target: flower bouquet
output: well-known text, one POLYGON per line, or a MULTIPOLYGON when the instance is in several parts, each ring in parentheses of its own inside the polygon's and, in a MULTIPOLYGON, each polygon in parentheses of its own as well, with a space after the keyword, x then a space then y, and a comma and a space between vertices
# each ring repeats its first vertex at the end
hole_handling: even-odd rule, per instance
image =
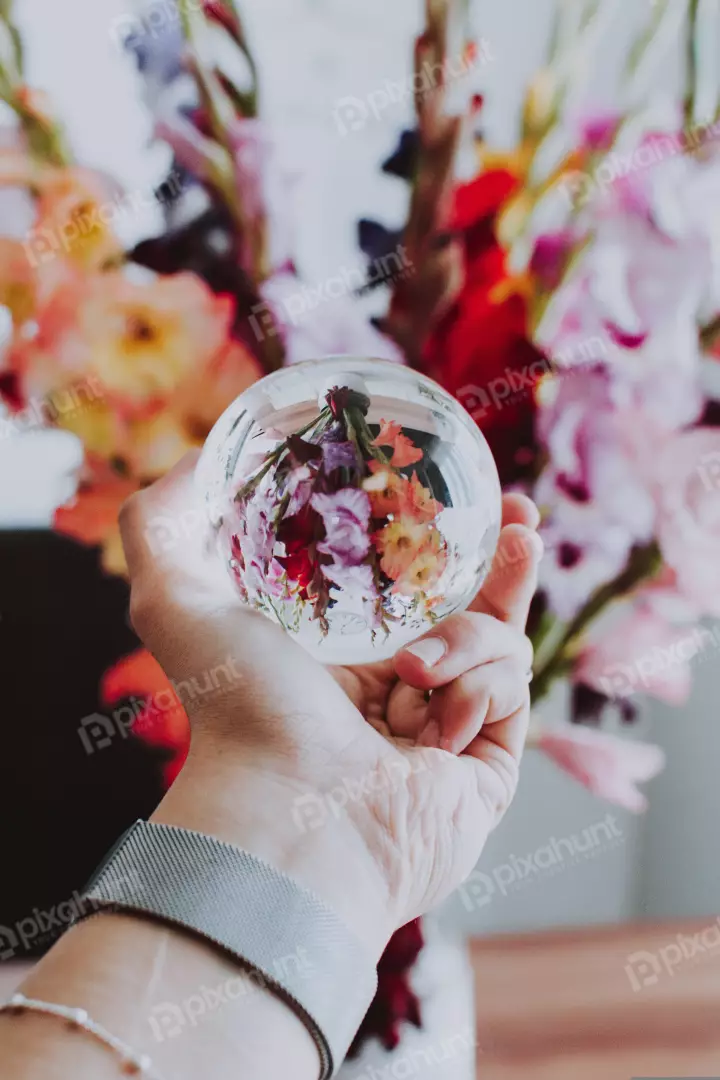
MULTIPOLYGON (((39 426, 61 428, 81 441, 85 456, 75 498, 55 512, 55 528, 101 550, 106 569, 123 573, 115 519, 123 498, 165 472, 188 447, 201 445, 225 408, 260 377, 303 360, 338 354, 381 357, 435 379, 471 413, 493 453, 504 489, 527 490, 541 505, 546 552, 529 628, 536 650, 533 698, 537 704, 555 687, 569 687, 569 719, 534 723, 530 743, 595 792, 635 811, 645 804, 638 785, 663 765, 659 749, 605 731, 606 717, 633 718, 639 693, 680 705, 690 692, 692 659, 718 643, 700 619, 720 614, 720 409, 711 389, 720 332, 720 247, 717 71, 702 42, 718 33, 713 5, 656 0, 627 54, 617 107, 592 108, 582 88, 600 41, 615 29, 616 0, 558 0, 550 55, 528 86, 516 149, 498 154, 481 134, 485 104, 473 81, 472 44, 464 0, 425 0, 425 28, 414 44, 416 122, 382 166, 385 173, 408 187, 407 218, 397 227, 361 220, 358 238, 371 266, 386 266, 402 244, 401 268, 360 283, 356 291, 385 290, 385 311, 371 324, 354 294, 346 293, 300 320, 290 315, 307 285, 295 259, 288 216, 290 180, 276 140, 258 113, 258 72, 243 25, 240 0, 181 1, 161 34, 137 16, 126 39, 145 83, 157 139, 171 149, 173 168, 154 199, 165 222, 160 234, 129 247, 120 238, 119 211, 128 201, 111 179, 76 162, 47 99, 25 83, 19 37, 8 2, 0 14, 6 43, 0 68, 0 95, 15 117, 0 150, 0 185, 21 195, 28 231, 8 229, 0 244, 0 298, 12 322, 2 355, 0 391, 12 433, 39 426), (661 111, 644 107, 669 47, 685 47, 686 91, 661 111), (475 176, 459 181, 459 161, 474 163, 475 176)), ((363 392, 338 380, 303 420, 267 440, 233 483, 223 530, 238 588, 254 604, 283 604, 279 617, 290 626, 308 610, 321 636, 340 609, 339 594, 355 589, 351 616, 383 641, 401 609, 421 621, 441 615, 456 544, 443 522, 449 505, 421 426, 384 413, 366 416, 363 392)), ((136 696, 145 702, 134 728, 169 754, 168 783, 181 767, 189 737, 182 706, 155 714, 157 691, 174 692, 151 657, 139 650, 107 673, 100 691, 107 707, 136 696)), ((419 927, 395 939, 360 1040, 374 1033, 391 1049, 404 1021, 420 1022, 418 1003, 404 976, 420 946, 419 927)), ((485 569, 476 551, 472 574, 485 569)))
POLYGON ((489 451, 476 427, 449 396, 428 381, 385 361, 350 359, 320 361, 274 375, 244 393, 227 411, 209 437, 196 473, 216 525, 218 545, 243 601, 273 619, 324 662, 351 663, 386 659, 441 618, 471 601, 488 571, 498 536, 501 512, 499 484, 489 451), (382 416, 388 405, 403 423, 382 416))

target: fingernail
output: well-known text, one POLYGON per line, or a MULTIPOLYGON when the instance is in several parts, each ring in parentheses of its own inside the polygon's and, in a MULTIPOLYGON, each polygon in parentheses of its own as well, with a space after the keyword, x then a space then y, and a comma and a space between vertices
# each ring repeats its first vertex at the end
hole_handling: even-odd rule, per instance
POLYGON ((530 534, 530 542, 536 553, 540 558, 544 554, 545 548, 544 542, 541 535, 533 530, 530 534))
POLYGON ((430 719, 421 731, 416 740, 415 746, 440 749, 440 730, 438 721, 435 719, 430 719))
POLYGON ((419 659, 427 667, 431 667, 438 663, 446 653, 447 649, 447 644, 444 638, 437 636, 432 636, 418 640, 404 650, 419 659))

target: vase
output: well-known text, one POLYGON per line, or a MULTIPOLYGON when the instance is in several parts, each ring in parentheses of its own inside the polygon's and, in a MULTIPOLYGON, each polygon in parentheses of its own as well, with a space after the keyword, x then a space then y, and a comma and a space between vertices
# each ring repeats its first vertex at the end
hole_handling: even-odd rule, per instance
POLYGON ((376 1038, 367 1041, 357 1056, 346 1061, 339 1071, 338 1080, 469 1080, 476 1080, 476 1027, 474 1007, 474 982, 467 943, 459 938, 451 938, 425 920, 424 929, 426 942, 409 978, 420 1003, 422 1026, 417 1028, 409 1024, 404 1025, 400 1042, 394 1050, 387 1052, 376 1038))

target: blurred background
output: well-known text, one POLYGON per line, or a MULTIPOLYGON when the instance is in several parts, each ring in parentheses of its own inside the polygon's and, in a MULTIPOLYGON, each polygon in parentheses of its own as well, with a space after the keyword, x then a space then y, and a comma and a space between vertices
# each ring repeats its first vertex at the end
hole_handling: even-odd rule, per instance
MULTIPOLYGON (((666 755, 666 767, 643 788, 649 803, 642 815, 607 801, 546 753, 528 752, 518 798, 485 850, 477 873, 438 915, 443 926, 477 939, 509 934, 507 953, 476 953, 493 977, 477 987, 480 1001, 505 1000, 501 969, 542 983, 554 958, 563 972, 568 940, 574 957, 588 955, 577 971, 570 965, 557 1011, 571 1015, 575 979, 581 1003, 594 982, 607 989, 605 1042, 633 1041, 632 1030, 669 1031, 665 1058, 652 1049, 628 1059, 628 1068, 720 1066, 720 1049, 700 1022, 720 992, 719 945, 709 945, 659 977, 650 960, 687 928, 714 927, 720 908, 720 872, 717 859, 720 655, 714 641, 689 661, 686 700, 632 686, 632 738, 657 744, 666 755), (625 937, 543 937, 545 950, 515 935, 616 926, 625 937), (627 974, 628 959, 640 950, 651 967, 627 974), (668 1018, 681 1012, 687 1021, 675 1030, 668 1018), (647 923, 637 938, 624 927, 647 923), (661 1010, 646 1020, 649 1000, 661 1010)), ((156 684, 116 665, 137 647, 126 619, 126 585, 98 521, 114 514, 117 502, 94 501, 81 524, 59 525, 55 512, 74 492, 87 438, 42 423, 0 439, 0 614, 5 742, 0 765, 3 864, 0 927, 13 928, 31 912, 47 911, 73 894, 120 830, 156 803, 180 740, 176 731, 163 741, 114 736, 103 752, 90 752, 78 733, 80 721, 156 684)), ((398 235, 407 223, 412 190, 394 172, 381 169, 417 122, 415 97, 407 89, 413 68, 413 44, 427 29, 428 12, 421 0, 236 0, 245 36, 255 62, 260 113, 283 159, 285 199, 293 212, 293 267, 305 282, 320 283, 365 259, 359 245, 377 223, 398 235), (347 99, 368 103, 384 87, 378 108, 348 120, 347 99), (387 80, 400 87, 394 101, 387 80)), ((16 0, 11 17, 23 40, 23 83, 44 91, 75 160, 143 199, 114 222, 125 250, 192 220, 192 200, 156 197, 179 160, 178 144, 158 138, 156 100, 175 62, 160 40, 180 25, 170 3, 131 7, 128 0, 16 0)), ((636 108, 650 128, 683 104, 691 59, 706 72, 696 123, 716 117, 718 22, 712 4, 637 2, 587 5, 595 21, 575 49, 572 83, 559 124, 579 144, 579 117, 636 108), (653 70, 629 103, 620 93, 629 48, 655 33, 653 70), (706 19, 688 49, 688 20, 706 19)), ((548 58, 562 5, 550 0, 474 0, 464 11, 480 56, 454 104, 452 86, 443 104, 450 113, 482 108, 469 140, 457 142, 456 182, 468 184, 478 171, 477 132, 496 155, 512 155, 527 124, 527 89, 548 58)), ((25 192, 5 183, 0 191, 0 232, 27 243, 35 212, 25 192)), ((569 723, 579 695, 560 678, 537 708, 542 724, 569 723)), ((514 1077, 502 1054, 512 1041, 505 1020, 494 1015, 485 1076, 514 1077)), ((390 288, 353 297, 358 314, 379 339, 389 302, 390 288)), ((720 228, 720 167, 703 187, 707 233, 720 228)), ((566 1075, 538 1033, 538 1060, 527 1050, 529 1074, 566 1075)), ((542 1014, 539 991, 529 1009, 528 1030, 552 1032, 559 1018, 542 1014)), ((10 963, 41 953, 50 936, 40 932, 23 948, 8 948, 10 963)), ((602 732, 627 734, 627 716, 603 712, 602 732)), ((5 348, 17 347, 12 318, 4 307, 5 348)), ((711 401, 717 376, 706 364, 702 394, 711 401)), ((584 1059, 568 1034, 564 1046, 576 1071, 584 1059)), ((7 419, 15 408, 8 364, 4 388, 7 419)), ((712 611, 699 611, 692 625, 716 628, 712 611)), ((402 346, 402 335, 386 333, 387 356, 402 346)), ((602 1075, 626 1075, 624 1058, 606 1067, 602 1075)), ((165 274, 155 252, 137 262, 165 274)), ((42 399, 47 387, 39 377, 29 391, 42 399)), ((716 312, 707 306, 700 321, 710 324, 716 312)), ((518 474, 506 486, 528 485, 518 474)), ((479 373, 469 388, 486 385, 479 373)))

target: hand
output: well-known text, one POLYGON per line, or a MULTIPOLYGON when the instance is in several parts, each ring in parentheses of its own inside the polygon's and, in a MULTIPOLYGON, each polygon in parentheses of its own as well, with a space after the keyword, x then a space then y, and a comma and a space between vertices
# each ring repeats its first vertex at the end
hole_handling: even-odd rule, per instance
POLYGON ((542 547, 535 530, 539 516, 532 502, 519 495, 504 497, 503 526, 492 570, 469 611, 449 617, 389 661, 360 667, 324 667, 263 615, 245 608, 229 588, 225 568, 206 548, 207 528, 199 528, 161 556, 152 553, 146 539, 155 518, 203 520, 192 478, 196 456, 188 455, 169 475, 125 503, 120 521, 132 585, 131 616, 138 633, 176 685, 225 666, 234 673, 224 693, 202 694, 186 706, 192 725, 192 746, 186 766, 162 806, 157 818, 196 827, 242 844, 293 874, 327 898, 378 952, 394 929, 443 900, 471 871, 489 834, 514 796, 529 717, 529 677, 533 649, 523 633, 542 547))

